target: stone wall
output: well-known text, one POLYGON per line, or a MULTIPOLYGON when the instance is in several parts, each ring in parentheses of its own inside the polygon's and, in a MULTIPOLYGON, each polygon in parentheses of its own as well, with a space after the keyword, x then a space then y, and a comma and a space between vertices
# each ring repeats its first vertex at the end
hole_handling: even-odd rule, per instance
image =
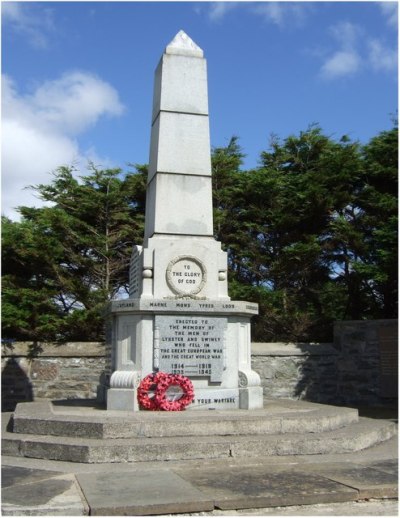
MULTIPOLYGON (((264 396, 268 398, 280 398, 303 399, 320 403, 343 404, 351 406, 392 404, 397 396, 397 320, 380 320, 376 321, 348 321, 335 323, 333 344, 310 344, 252 343, 252 368, 259 373, 262 381, 264 396)), ((47 344, 37 350, 28 343, 2 344, 2 410, 14 410, 16 402, 44 398, 59 399, 96 398, 97 387, 105 367, 105 345, 100 343, 69 343, 62 345, 47 344)))
POLYGON ((263 386, 264 396, 270 398, 304 399, 310 401, 324 403, 334 403, 337 399, 337 367, 338 353, 331 344, 255 343, 252 346, 252 368, 259 373, 263 386))
POLYGON ((95 398, 100 378, 105 366, 105 349, 103 344, 95 342, 82 342, 68 343, 60 345, 46 344, 41 347, 34 347, 31 343, 19 342, 2 346, 2 411, 13 410, 17 402, 28 401, 39 398, 49 398, 53 400, 95 398))

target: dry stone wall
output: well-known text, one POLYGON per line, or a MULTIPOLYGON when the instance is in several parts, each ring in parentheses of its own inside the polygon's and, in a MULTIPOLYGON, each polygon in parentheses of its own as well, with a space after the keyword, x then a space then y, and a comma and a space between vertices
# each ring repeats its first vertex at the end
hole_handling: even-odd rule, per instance
POLYGON ((49 344, 33 347, 31 343, 23 342, 2 344, 2 411, 13 410, 18 402, 35 400, 39 398, 49 398, 54 400, 95 398, 99 381, 105 367, 105 349, 103 344, 95 342, 76 342, 59 345, 49 344))
POLYGON ((338 353, 331 344, 317 344, 255 343, 252 346, 252 366, 259 374, 261 378, 265 397, 274 398, 304 399, 310 401, 325 403, 333 403, 337 401, 337 369, 338 353))

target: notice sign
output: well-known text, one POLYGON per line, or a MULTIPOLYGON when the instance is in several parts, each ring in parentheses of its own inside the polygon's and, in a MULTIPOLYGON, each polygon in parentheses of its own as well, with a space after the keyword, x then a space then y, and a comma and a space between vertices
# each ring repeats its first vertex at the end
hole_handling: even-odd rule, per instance
POLYGON ((159 370, 165 372, 173 374, 179 374, 189 377, 209 377, 212 382, 221 382, 225 361, 225 342, 224 337, 227 324, 227 319, 223 317, 191 316, 172 316, 156 315, 155 320, 155 333, 154 356, 157 360, 159 370))

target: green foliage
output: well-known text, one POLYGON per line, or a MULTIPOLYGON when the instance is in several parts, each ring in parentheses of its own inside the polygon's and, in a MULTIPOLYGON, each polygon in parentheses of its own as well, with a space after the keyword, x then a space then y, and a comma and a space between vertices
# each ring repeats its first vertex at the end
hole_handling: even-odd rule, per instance
POLYGON ((64 167, 58 169, 51 184, 34 187, 45 202, 51 202, 51 207, 35 208, 19 207, 22 218, 20 224, 3 219, 3 337, 38 340, 86 339, 93 340, 101 338, 103 333, 103 321, 102 312, 107 301, 114 297, 120 290, 127 290, 129 261, 132 244, 141 243, 143 234, 145 189, 147 172, 145 167, 138 165, 136 174, 123 175, 119 169, 99 171, 91 165, 89 175, 76 179, 71 169, 64 167))
MULTIPOLYGON (((230 297, 251 300, 260 304, 260 315, 254 319, 253 339, 257 341, 330 341, 334 319, 397 318, 397 208, 398 136, 397 127, 376 136, 364 147, 344 136, 338 142, 325 135, 315 124, 297 136, 293 135, 281 141, 274 136, 268 150, 261 153, 259 167, 247 171, 241 169, 244 155, 235 137, 225 146, 212 151, 214 227, 215 236, 228 252, 229 282, 230 297)), ((135 166, 135 173, 125 174, 118 170, 98 170, 91 165, 88 175, 77 179, 73 170, 63 167, 56 172, 52 183, 34 187, 41 197, 52 205, 40 209, 20 207, 21 222, 17 223, 3 217, 3 337, 34 340, 97 340, 103 336, 103 309, 108 300, 127 288, 129 260, 132 244, 141 244, 143 238, 147 166, 135 166)))
POLYGON ((396 274, 397 256, 397 128, 379 135, 364 147, 344 136, 338 143, 324 135, 319 127, 311 126, 308 130, 281 142, 274 137, 269 151, 261 153, 261 166, 251 171, 240 171, 241 152, 235 138, 226 149, 218 149, 213 158, 217 160, 217 174, 221 177, 221 164, 225 165, 223 182, 214 182, 217 217, 216 237, 221 240, 229 253, 230 293, 233 297, 252 299, 260 304, 260 313, 253 328, 253 338, 258 341, 291 340, 331 340, 332 322, 337 319, 395 318, 397 294, 396 274))

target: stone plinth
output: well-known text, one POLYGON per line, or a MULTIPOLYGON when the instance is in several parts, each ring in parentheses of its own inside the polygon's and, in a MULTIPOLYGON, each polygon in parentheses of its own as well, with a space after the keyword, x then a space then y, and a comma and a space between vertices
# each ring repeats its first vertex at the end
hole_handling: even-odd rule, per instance
POLYGON ((240 301, 223 301, 215 299, 200 300, 180 299, 173 300, 163 299, 128 299, 123 301, 112 302, 109 310, 113 325, 112 348, 111 363, 108 368, 111 375, 111 388, 108 392, 108 408, 124 410, 131 408, 138 409, 136 399, 136 390, 141 378, 155 370, 177 373, 188 377, 192 380, 195 390, 195 400, 187 409, 210 409, 261 408, 263 395, 259 377, 251 368, 250 317, 258 312, 257 304, 240 301))

